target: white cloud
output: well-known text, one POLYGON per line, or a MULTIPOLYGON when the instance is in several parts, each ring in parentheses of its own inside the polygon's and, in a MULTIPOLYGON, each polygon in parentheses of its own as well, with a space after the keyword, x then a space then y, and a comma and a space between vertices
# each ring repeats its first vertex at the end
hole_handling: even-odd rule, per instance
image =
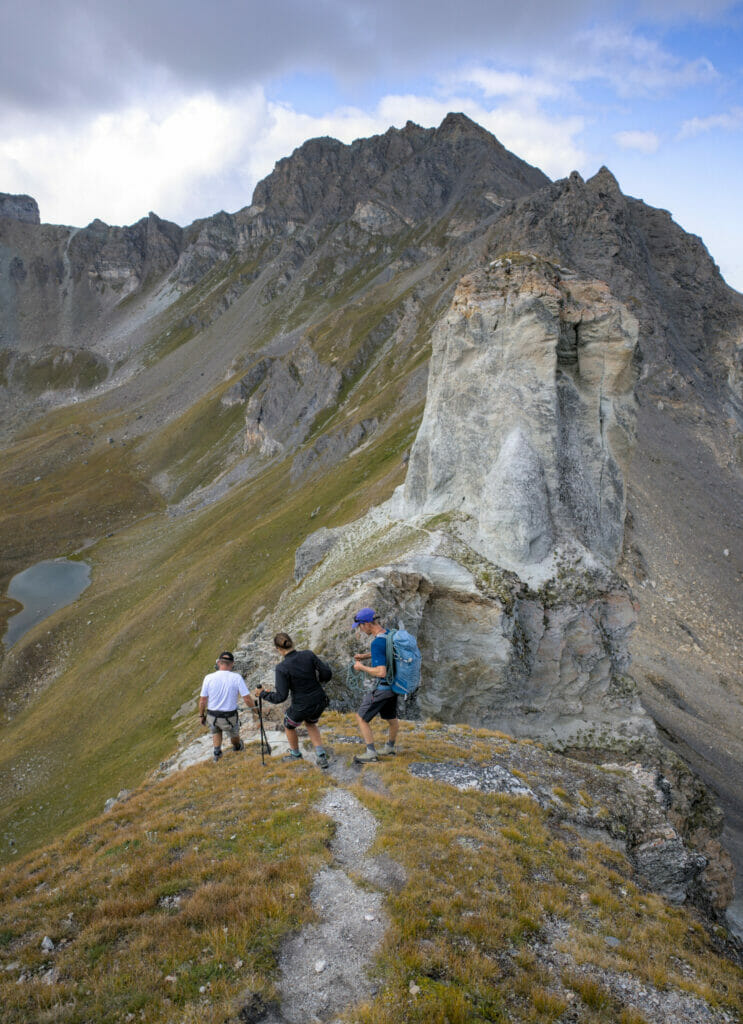
POLYGON ((705 118, 696 117, 688 120, 683 123, 678 136, 679 139, 694 137, 701 134, 719 129, 732 132, 743 130, 743 108, 737 106, 727 113, 712 115, 705 118))
POLYGON ((545 62, 543 69, 548 78, 564 77, 568 81, 577 82, 594 80, 605 81, 616 91, 617 95, 624 98, 670 92, 715 81, 719 76, 712 62, 704 56, 691 60, 683 60, 661 48, 655 41, 619 28, 605 27, 582 33, 573 41, 573 51, 580 52, 580 59, 565 60, 561 58, 545 62))
POLYGON ((619 146, 624 149, 632 149, 648 154, 656 152, 659 146, 659 138, 654 132, 650 131, 627 130, 615 133, 614 139, 619 146))
POLYGON ((3 132, 0 144, 0 178, 6 191, 29 191, 38 199, 44 221, 85 224, 96 216, 112 223, 130 223, 152 210, 167 216, 188 208, 193 189, 237 160, 245 139, 257 131, 265 115, 265 99, 257 88, 237 102, 224 102, 207 93, 173 100, 158 115, 137 106, 83 120, 73 126, 52 124, 29 134, 3 132))
POLYGON ((529 98, 538 99, 555 99, 565 94, 565 87, 557 82, 537 76, 510 71, 505 72, 486 67, 473 67, 452 77, 448 81, 457 84, 475 86, 485 97, 503 96, 519 99, 529 98))

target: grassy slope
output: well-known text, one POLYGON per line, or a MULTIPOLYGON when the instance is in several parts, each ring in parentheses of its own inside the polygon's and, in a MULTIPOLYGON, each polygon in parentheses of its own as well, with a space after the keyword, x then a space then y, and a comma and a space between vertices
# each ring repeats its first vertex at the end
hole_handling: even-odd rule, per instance
MULTIPOLYGON (((151 1024, 174 1020, 217 1024, 255 1019, 276 994, 277 957, 282 937, 313 919, 309 895, 313 876, 328 858, 329 821, 313 809, 322 789, 335 781, 306 762, 299 768, 272 762, 263 770, 254 745, 241 755, 227 755, 218 767, 206 763, 159 782, 150 781, 114 810, 0 872, 0 965, 0 995, 7 1024, 29 1020, 70 1024, 95 1019, 99 1024, 135 1018, 151 1024), (56 944, 52 954, 40 949, 44 935, 56 944), (222 799, 213 799, 217 772, 222 799)), ((370 790, 356 783, 351 789, 379 821, 376 851, 403 864, 408 882, 386 902, 391 924, 374 968, 381 983, 372 1002, 349 1012, 345 1020, 370 1024, 471 1024, 494 1021, 642 1023, 646 1018, 626 979, 695 996, 734 1017, 743 1007, 743 972, 718 955, 693 915, 635 887, 625 858, 602 843, 587 841, 526 798, 464 792, 408 775, 411 760, 469 759, 496 762, 512 741, 484 730, 403 723, 399 756, 364 772, 380 776, 384 786, 370 790)), ((354 729, 350 716, 328 715, 325 730, 338 757, 349 758, 354 749, 341 738, 354 729)))
POLYGON ((104 539, 85 553, 93 568, 93 584, 76 603, 28 635, 23 648, 9 657, 7 670, 18 686, 34 674, 37 664, 53 663, 59 650, 66 652, 61 673, 27 709, 5 725, 0 756, 0 788, 7 796, 0 812, 1 856, 31 847, 97 811, 109 796, 136 783, 175 746, 173 714, 192 693, 218 649, 235 641, 259 606, 269 606, 291 579, 295 549, 310 530, 351 520, 390 493, 403 477, 401 454, 411 444, 418 416, 406 416, 370 447, 323 479, 319 497, 317 487, 287 491, 286 465, 274 466, 261 477, 233 489, 227 498, 194 517, 171 520, 162 511, 104 539))

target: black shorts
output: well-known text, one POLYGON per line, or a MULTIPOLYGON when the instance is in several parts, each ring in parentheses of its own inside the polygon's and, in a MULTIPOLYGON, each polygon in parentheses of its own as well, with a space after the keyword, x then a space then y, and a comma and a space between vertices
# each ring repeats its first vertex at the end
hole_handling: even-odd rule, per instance
POLYGON ((385 720, 392 720, 397 718, 397 695, 390 688, 373 690, 365 696, 357 712, 362 720, 369 723, 378 715, 385 720))
POLYGON ((327 697, 321 701, 312 705, 298 705, 292 704, 285 714, 284 721, 285 728, 292 729, 303 723, 310 725, 316 725, 328 704, 327 697))

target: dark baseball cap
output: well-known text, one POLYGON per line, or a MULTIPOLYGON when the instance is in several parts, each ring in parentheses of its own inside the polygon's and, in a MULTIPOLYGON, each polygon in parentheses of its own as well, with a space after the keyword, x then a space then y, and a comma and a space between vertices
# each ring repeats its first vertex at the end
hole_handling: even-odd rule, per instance
POLYGON ((232 653, 228 651, 223 651, 219 656, 218 661, 225 661, 234 662, 234 658, 232 653))
POLYGON ((377 616, 373 608, 366 607, 359 610, 354 617, 354 623, 351 629, 354 629, 362 623, 372 623, 377 616))

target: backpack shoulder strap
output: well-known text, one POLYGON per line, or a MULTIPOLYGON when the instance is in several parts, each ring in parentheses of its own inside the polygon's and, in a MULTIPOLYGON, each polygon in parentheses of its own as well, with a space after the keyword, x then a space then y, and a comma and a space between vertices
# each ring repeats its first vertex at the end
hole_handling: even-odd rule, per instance
POLYGON ((395 666, 394 646, 393 641, 396 630, 388 630, 385 638, 386 646, 386 671, 388 685, 394 680, 395 666))

